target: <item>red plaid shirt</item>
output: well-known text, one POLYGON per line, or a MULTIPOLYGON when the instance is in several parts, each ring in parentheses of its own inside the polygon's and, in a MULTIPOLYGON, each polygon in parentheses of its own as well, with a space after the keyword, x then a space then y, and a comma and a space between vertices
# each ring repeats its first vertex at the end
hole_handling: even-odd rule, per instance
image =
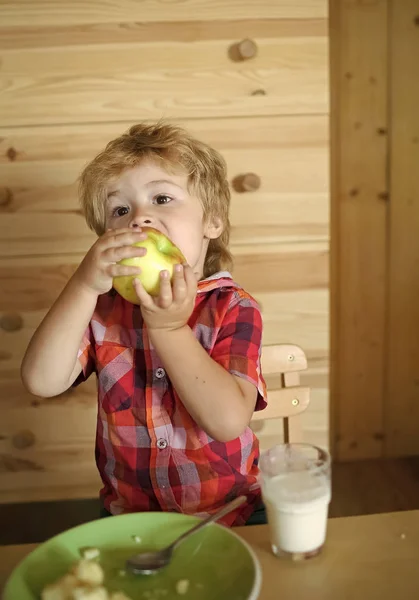
MULTIPOLYGON (((79 357, 83 370, 75 385, 95 371, 98 381, 98 414, 96 444, 96 461, 103 483, 101 497, 105 508, 113 514, 138 511, 173 511, 203 516, 214 512, 228 501, 241 494, 247 494, 248 502, 222 520, 227 525, 242 525, 248 518, 261 498, 258 480, 259 441, 248 427, 239 438, 226 443, 215 441, 200 428, 186 410, 166 374, 163 365, 151 344, 142 319, 140 307, 127 302, 115 291, 100 296, 79 352, 79 357)), ((214 360, 233 374, 252 382, 258 390, 256 411, 266 407, 266 390, 260 367, 262 321, 257 302, 233 281, 228 273, 220 273, 199 283, 194 310, 188 323, 200 343, 214 360)), ((179 356, 180 361, 188 358, 179 356)))

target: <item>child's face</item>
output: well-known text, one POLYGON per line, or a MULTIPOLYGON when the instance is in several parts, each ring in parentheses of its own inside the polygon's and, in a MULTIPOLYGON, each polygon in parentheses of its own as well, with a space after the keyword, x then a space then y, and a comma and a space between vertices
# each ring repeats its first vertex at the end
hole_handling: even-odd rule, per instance
POLYGON ((209 239, 218 238, 222 231, 221 222, 204 223, 203 210, 200 200, 189 194, 187 187, 187 176, 169 173, 153 162, 144 162, 136 167, 126 170, 114 181, 108 185, 106 208, 106 228, 140 227, 147 226, 153 227, 167 235, 180 249, 196 274, 201 278, 209 239))

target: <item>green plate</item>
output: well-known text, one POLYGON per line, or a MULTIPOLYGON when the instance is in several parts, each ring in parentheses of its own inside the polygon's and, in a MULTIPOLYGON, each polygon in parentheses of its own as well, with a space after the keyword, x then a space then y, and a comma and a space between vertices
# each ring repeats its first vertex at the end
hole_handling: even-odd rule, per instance
POLYGON ((134 600, 152 600, 157 597, 163 600, 256 600, 259 595, 261 580, 261 570, 258 561, 250 547, 230 529, 216 524, 210 525, 183 542, 175 552, 171 564, 155 575, 134 575, 121 573, 127 557, 137 552, 158 549, 168 545, 178 536, 198 522, 197 518, 174 513, 137 513, 96 520, 69 530, 49 540, 37 548, 18 565, 11 575, 4 590, 3 600, 39 600, 41 591, 45 585, 54 581, 66 573, 74 562, 80 559, 79 549, 85 547, 98 547, 101 553, 100 562, 105 571, 105 584, 110 591, 123 591, 134 600), (179 595, 176 590, 177 581, 185 579, 190 582, 186 594, 179 595), (157 591, 167 589, 166 593, 157 591))

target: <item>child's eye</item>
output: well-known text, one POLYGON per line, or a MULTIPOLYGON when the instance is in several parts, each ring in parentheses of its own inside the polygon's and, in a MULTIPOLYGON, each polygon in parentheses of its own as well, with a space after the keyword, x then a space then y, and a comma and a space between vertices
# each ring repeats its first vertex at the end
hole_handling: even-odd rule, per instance
POLYGON ((172 201, 172 198, 164 194, 160 194, 153 199, 153 203, 160 205, 165 204, 166 204, 172 201))
POLYGON ((113 212, 113 216, 116 217, 121 217, 125 215, 129 212, 127 207, 117 207, 113 212))

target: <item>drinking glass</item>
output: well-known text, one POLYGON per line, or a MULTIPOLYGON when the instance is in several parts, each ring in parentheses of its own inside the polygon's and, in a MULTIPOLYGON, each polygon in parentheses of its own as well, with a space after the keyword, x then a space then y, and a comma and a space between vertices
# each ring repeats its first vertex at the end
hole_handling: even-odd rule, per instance
POLYGON ((275 555, 296 560, 304 560, 318 555, 322 550, 326 536, 328 509, 331 498, 331 465, 330 456, 326 450, 309 444, 281 444, 271 448, 262 454, 260 461, 262 484, 262 495, 266 507, 272 550, 275 555))

